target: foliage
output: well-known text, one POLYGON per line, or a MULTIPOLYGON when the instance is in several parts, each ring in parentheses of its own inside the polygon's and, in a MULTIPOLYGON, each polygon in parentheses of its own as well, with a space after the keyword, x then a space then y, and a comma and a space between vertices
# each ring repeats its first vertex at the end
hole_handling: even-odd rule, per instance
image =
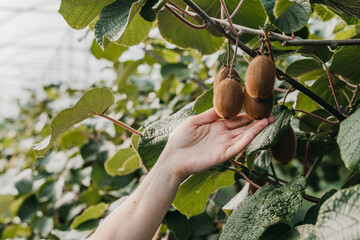
MULTIPOLYGON (((212 107, 212 83, 215 75, 226 57, 226 38, 207 23, 202 30, 192 28, 176 18, 164 6, 173 7, 168 1, 144 0, 117 0, 75 1, 61 0, 59 12, 70 26, 76 29, 89 27, 94 33, 95 40, 90 48, 95 58, 108 60, 117 77, 111 82, 97 82, 88 92, 63 85, 50 85, 36 91, 29 91, 30 96, 25 103, 19 101, 20 114, 16 119, 6 118, 0 122, 0 239, 84 239, 95 230, 102 218, 122 202, 137 186, 140 180, 154 164, 163 149, 172 130, 188 117, 202 112, 212 107), (100 117, 103 113, 141 132, 141 136, 132 134, 115 124, 100 117), (130 56, 132 45, 137 45, 145 56, 119 62, 120 56, 130 56), (35 157, 30 145, 40 143, 34 147, 35 157)), ((340 123, 328 112, 301 91, 289 92, 283 107, 285 93, 274 91, 276 103, 273 113, 277 121, 257 136, 243 154, 236 157, 242 168, 225 163, 206 172, 194 175, 183 182, 164 220, 160 235, 172 234, 177 239, 322 239, 358 239, 359 151, 359 59, 360 45, 331 48, 324 46, 282 47, 281 40, 271 39, 277 66, 319 96, 348 119, 340 123), (294 160, 287 165, 272 163, 275 171, 284 184, 277 184, 273 172, 268 170, 272 161, 268 149, 277 142, 290 125, 296 132, 298 149, 294 160), (228 168, 244 172, 249 179, 263 186, 264 177, 271 185, 260 188, 255 194, 248 194, 248 183, 228 168), (306 193, 322 199, 315 206, 306 201, 306 193), (316 165, 307 181, 298 172, 316 165), (307 111, 324 119, 310 117, 296 110, 307 111), (330 87, 329 74, 334 87, 330 87)), ((287 32, 306 39, 350 39, 359 37, 359 7, 355 0, 303 0, 299 1, 281 0, 246 0, 232 20, 234 24, 256 29, 265 27, 275 32, 287 32)), ((196 4, 213 18, 220 18, 220 1, 196 0, 196 4)), ((249 59, 245 52, 239 52, 235 67, 244 81, 249 59)), ((245 32, 238 39, 255 51, 261 50, 257 36, 245 32)), ((227 0, 226 4, 231 15, 239 1, 227 0)), ((203 23, 202 18, 185 16, 195 26, 203 23)), ((287 89, 291 86, 284 81, 276 81, 276 88, 287 89)), ((174 0, 175 4, 185 9, 187 1, 174 0)))

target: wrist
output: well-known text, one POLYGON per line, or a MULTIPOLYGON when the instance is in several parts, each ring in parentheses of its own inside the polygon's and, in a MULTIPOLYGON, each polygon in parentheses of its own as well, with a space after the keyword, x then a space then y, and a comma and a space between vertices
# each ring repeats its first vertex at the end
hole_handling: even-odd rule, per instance
POLYGON ((165 150, 162 153, 154 166, 161 175, 168 179, 172 182, 177 183, 180 185, 183 180, 187 177, 185 173, 182 172, 179 168, 179 166, 178 162, 182 160, 176 159, 175 155, 170 153, 165 150))

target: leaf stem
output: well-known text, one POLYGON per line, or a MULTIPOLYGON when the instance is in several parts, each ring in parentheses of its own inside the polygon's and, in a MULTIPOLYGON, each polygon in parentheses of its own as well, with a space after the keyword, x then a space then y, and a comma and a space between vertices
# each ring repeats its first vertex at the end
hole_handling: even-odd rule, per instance
POLYGON ((238 5, 237 7, 231 15, 230 18, 231 19, 235 16, 241 7, 242 3, 243 5, 244 0, 241 0, 238 5))
POLYGON ((282 105, 284 105, 286 101, 286 99, 289 93, 292 91, 293 87, 291 86, 287 91, 284 97, 284 99, 282 105))
POLYGON ((233 168, 228 168, 228 169, 233 171, 239 174, 240 175, 253 186, 258 189, 262 187, 258 185, 251 180, 241 171, 237 169, 233 168))
POLYGON ((310 136, 309 136, 307 141, 305 151, 305 155, 303 165, 303 171, 302 175, 305 176, 307 171, 307 161, 309 148, 310 142, 310 136))
POLYGON ((168 10, 176 17, 184 23, 190 27, 195 29, 199 29, 198 30, 206 28, 206 24, 205 23, 201 25, 196 25, 192 23, 187 20, 182 16, 175 11, 167 4, 165 4, 164 7, 168 10))
POLYGON ((274 178, 276 182, 279 182, 279 180, 276 174, 275 169, 273 165, 272 161, 270 161, 270 165, 273 175, 274 178))
POLYGON ((320 117, 316 115, 300 109, 294 109, 294 111, 301 112, 308 115, 321 121, 331 125, 336 125, 340 124, 340 121, 333 122, 320 117))
POLYGON ((327 73, 327 74, 330 84, 334 99, 335 99, 336 104, 338 111, 341 111, 337 96, 336 95, 333 83, 331 77, 330 72, 328 68, 325 63, 323 64, 327 73))
POLYGON ((169 5, 170 4, 175 8, 184 14, 192 18, 193 18, 197 17, 193 14, 192 14, 189 12, 183 9, 171 1, 168 1, 169 5))
POLYGON ((315 171, 316 169, 319 165, 322 159, 322 157, 317 157, 319 158, 316 158, 309 171, 306 175, 306 181, 310 180, 309 179, 315 171))
POLYGON ((119 126, 131 132, 136 135, 141 136, 141 132, 138 131, 127 125, 126 124, 112 118, 106 115, 102 114, 95 114, 97 115, 107 119, 108 120, 109 120, 119 126))

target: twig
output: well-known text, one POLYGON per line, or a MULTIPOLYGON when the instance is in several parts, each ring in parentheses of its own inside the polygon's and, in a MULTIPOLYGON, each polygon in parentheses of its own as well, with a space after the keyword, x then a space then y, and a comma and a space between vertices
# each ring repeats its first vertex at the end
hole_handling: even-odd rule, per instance
POLYGON ((346 98, 349 104, 351 103, 351 101, 349 97, 343 89, 341 89, 341 91, 346 98))
POLYGON ((333 83, 331 77, 330 72, 328 68, 325 63, 323 64, 327 73, 327 74, 330 84, 333 95, 334 98, 337 106, 338 111, 341 111, 337 96, 336 95, 333 83))
POLYGON ((359 85, 353 84, 351 83, 341 76, 337 76, 330 71, 331 75, 336 78, 336 79, 344 82, 348 85, 354 88, 355 88, 359 85))
MULTIPOLYGON (((302 92, 306 95, 312 99, 331 114, 336 118, 341 121, 346 117, 341 114, 329 104, 313 92, 289 76, 283 72, 281 70, 277 69, 278 74, 282 76, 285 81, 286 81, 296 89, 302 92)), ((199 7, 191 0, 183 0, 186 4, 196 12, 205 22, 211 26, 218 32, 225 37, 234 44, 236 40, 234 36, 226 33, 222 26, 217 23, 212 19, 199 7)), ((238 43, 239 48, 249 55, 249 56, 254 57, 257 55, 256 52, 251 49, 245 44, 240 40, 238 43)))
POLYGON ((97 115, 107 119, 121 127, 139 136, 141 136, 141 132, 138 131, 127 125, 126 124, 112 118, 106 115, 102 114, 95 114, 97 115))
POLYGON ((358 95, 359 90, 359 86, 357 86, 355 90, 351 101, 349 106, 352 107, 353 104, 356 98, 357 93, 358 95))
POLYGON ((196 16, 185 10, 180 7, 174 3, 170 1, 167 2, 170 4, 175 8, 184 14, 192 18, 195 18, 196 16))
POLYGON ((303 197, 304 199, 311 202, 316 203, 320 202, 320 199, 306 194, 304 194, 303 197))
POLYGON ((268 49, 268 50, 270 54, 271 59, 274 63, 275 65, 275 62, 272 50, 270 41, 268 35, 268 34, 265 30, 264 28, 263 30, 264 34, 268 49))
POLYGON ((231 19, 234 17, 241 7, 242 3, 243 5, 244 0, 241 0, 238 5, 237 7, 231 15, 230 18, 231 19))
POLYGON ((222 6, 224 10, 224 12, 229 23, 229 26, 231 30, 236 36, 240 36, 241 31, 239 32, 237 32, 234 28, 231 18, 229 15, 229 13, 224 1, 225 0, 220 0, 222 6))
POLYGON ((241 171, 237 169, 233 168, 228 168, 228 169, 233 171, 239 174, 247 181, 253 186, 258 189, 262 187, 258 185, 251 180, 241 171))
POLYGON ((309 136, 306 144, 305 155, 303 165, 303 171, 302 175, 305 176, 307 171, 307 160, 309 148, 310 142, 310 136, 309 136))
POLYGON ((319 158, 316 158, 309 171, 306 175, 306 181, 310 180, 309 179, 315 171, 316 169, 319 165, 322 159, 322 157, 317 157, 319 158))
POLYGON ((336 40, 325 40, 299 39, 295 39, 293 40, 287 40, 282 43, 283 46, 310 46, 325 45, 330 46, 331 49, 335 49, 339 46, 352 45, 360 45, 360 39, 356 39, 336 40))
POLYGON ((274 88, 273 90, 278 92, 287 93, 288 91, 288 89, 274 88))
POLYGON ((206 24, 205 23, 201 25, 196 25, 190 22, 184 18, 170 7, 168 4, 165 4, 164 7, 168 10, 175 16, 184 23, 190 27, 196 29, 202 29, 206 28, 206 24))
POLYGON ((320 117, 316 115, 300 109, 294 109, 294 111, 301 112, 317 119, 331 125, 336 125, 340 124, 340 121, 333 122, 320 117))

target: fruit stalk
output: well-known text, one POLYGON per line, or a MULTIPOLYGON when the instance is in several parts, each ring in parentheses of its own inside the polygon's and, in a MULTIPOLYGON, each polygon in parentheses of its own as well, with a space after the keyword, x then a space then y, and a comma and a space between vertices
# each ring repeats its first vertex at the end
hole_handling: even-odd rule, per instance
POLYGON ((106 115, 102 114, 95 114, 97 115, 107 119, 119 126, 131 132, 136 135, 141 136, 141 132, 138 131, 127 125, 126 124, 112 118, 106 115))

